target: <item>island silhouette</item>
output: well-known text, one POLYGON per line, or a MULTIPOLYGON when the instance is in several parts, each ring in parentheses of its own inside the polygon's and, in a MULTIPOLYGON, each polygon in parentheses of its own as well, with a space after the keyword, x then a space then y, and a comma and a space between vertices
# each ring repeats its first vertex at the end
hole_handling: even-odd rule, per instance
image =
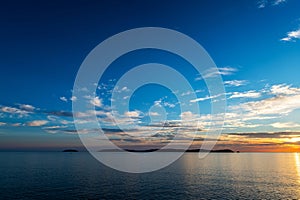
POLYGON ((220 153, 234 153, 234 151, 230 149, 211 150, 201 149, 189 149, 185 150, 181 149, 159 149, 156 148, 152 149, 108 149, 98 151, 100 152, 120 152, 125 151, 130 152, 143 153, 159 151, 160 152, 185 152, 189 153, 196 152, 203 152, 220 153))
POLYGON ((63 152, 80 152, 78 150, 74 149, 67 149, 63 150, 63 152))

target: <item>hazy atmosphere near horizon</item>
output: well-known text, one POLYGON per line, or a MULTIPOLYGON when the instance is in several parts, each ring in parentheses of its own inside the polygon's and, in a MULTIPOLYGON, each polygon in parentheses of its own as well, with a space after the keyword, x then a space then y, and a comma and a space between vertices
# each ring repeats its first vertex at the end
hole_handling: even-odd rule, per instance
POLYGON ((299 77, 300 51, 300 28, 299 1, 293 0, 257 1, 193 1, 185 3, 180 2, 136 1, 73 1, 51 1, 43 2, 35 1, 1 2, 1 64, 0 135, 0 151, 59 151, 66 148, 84 149, 77 135, 96 131, 89 128, 91 110, 95 107, 98 120, 107 136, 118 146, 143 149, 159 147, 169 142, 173 137, 175 129, 186 135, 177 140, 177 144, 190 137, 196 137, 191 147, 199 148, 205 136, 200 134, 208 130, 215 118, 211 113, 211 105, 219 95, 210 95, 204 80, 221 75, 225 89, 227 105, 223 129, 215 149, 227 148, 241 151, 290 152, 299 151, 300 137, 300 81, 299 77), (169 52, 153 49, 136 50, 121 56, 110 65, 97 84, 95 95, 85 95, 87 107, 85 112, 76 113, 72 112, 72 103, 80 98, 73 95, 73 85, 78 70, 85 58, 92 49, 107 38, 120 32, 138 27, 161 27, 175 30, 189 36, 203 46, 218 67, 217 71, 209 69, 200 75, 187 61, 169 52), (143 85, 132 93, 129 87, 118 88, 116 84, 122 75, 134 67, 146 63, 160 63, 170 66, 182 74, 194 90, 184 90, 179 81, 175 91, 156 84, 143 85), (115 105, 130 98, 130 107, 128 111, 112 115, 112 103, 117 100, 112 98, 112 90, 124 96, 115 105), (76 114, 78 123, 86 124, 86 128, 76 131, 73 118, 76 114), (160 126, 165 128, 155 135, 150 136, 146 133, 160 126), (183 113, 178 97, 184 98, 186 108, 183 113), (125 134, 115 122, 127 130, 132 134, 125 134), (196 112, 191 108, 195 105, 199 106, 200 112, 196 112), (138 124, 138 129, 129 125, 138 124))

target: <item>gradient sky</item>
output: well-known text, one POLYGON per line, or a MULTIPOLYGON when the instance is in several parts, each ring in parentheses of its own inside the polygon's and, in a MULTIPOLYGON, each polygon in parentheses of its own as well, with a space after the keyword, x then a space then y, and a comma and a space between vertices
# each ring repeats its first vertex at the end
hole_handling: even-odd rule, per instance
MULTIPOLYGON (((72 102, 79 98, 72 95, 72 89, 78 69, 89 52, 102 41, 115 34, 129 29, 141 27, 162 27, 177 30, 191 37, 201 44, 211 56, 219 69, 218 73, 209 71, 201 78, 186 61, 173 54, 157 50, 141 50, 129 53, 116 60, 108 69, 99 83, 96 97, 86 97, 86 104, 95 106, 99 114, 99 121, 112 141, 121 146, 149 147, 160 146, 172 139, 175 127, 189 138, 199 121, 198 129, 205 132, 213 120, 209 114, 211 102, 215 98, 209 95, 203 79, 221 75, 225 85, 228 106, 223 132, 215 148, 228 148, 244 151, 300 151, 300 81, 299 77, 300 63, 300 2, 296 0, 230 1, 206 1, 202 0, 185 2, 175 1, 53 1, 46 2, 34 1, 12 1, 2 3, 0 7, 0 63, 1 67, 0 80, 0 150, 55 150, 71 147, 78 148, 82 146, 74 127, 72 115, 77 113, 72 113, 72 102), (120 77, 135 66, 151 62, 156 62, 171 66, 186 77, 195 91, 181 91, 180 84, 175 92, 156 85, 147 85, 135 92, 130 101, 130 112, 119 113, 116 120, 121 124, 137 123, 142 125, 141 131, 128 128, 134 134, 126 135, 111 122, 111 91, 120 77), (181 113, 176 95, 187 97, 193 92, 197 95, 197 99, 190 99, 188 103, 200 105, 201 115, 191 111, 181 113), (149 138, 144 133, 163 125, 165 129, 149 138), (167 124, 160 120, 162 108, 166 111, 167 124)), ((87 124, 87 128, 77 132, 84 135, 90 133, 88 116, 90 111, 88 108, 81 122, 87 124)), ((193 146, 199 148, 204 135, 199 134, 193 146)), ((120 88, 116 90, 127 98, 126 94, 131 88, 120 88)))

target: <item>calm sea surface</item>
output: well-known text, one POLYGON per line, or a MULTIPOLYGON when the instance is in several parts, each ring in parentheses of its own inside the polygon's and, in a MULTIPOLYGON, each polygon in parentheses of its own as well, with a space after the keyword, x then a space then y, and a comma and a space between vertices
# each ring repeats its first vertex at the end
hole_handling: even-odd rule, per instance
POLYGON ((131 174, 119 172, 102 165, 87 153, 28 153, 2 152, 0 156, 0 199, 124 199, 300 199, 300 154, 292 153, 248 153, 232 154, 220 153, 211 154, 204 159, 198 160, 198 153, 187 153, 177 161, 168 167, 155 172, 143 174, 131 174))

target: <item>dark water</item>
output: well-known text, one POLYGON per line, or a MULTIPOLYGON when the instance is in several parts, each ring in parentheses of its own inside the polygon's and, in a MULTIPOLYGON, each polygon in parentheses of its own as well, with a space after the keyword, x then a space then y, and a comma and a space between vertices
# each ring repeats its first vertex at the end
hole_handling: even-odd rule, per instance
POLYGON ((229 154, 211 154, 200 161, 196 153, 189 153, 165 169, 145 174, 131 174, 115 171, 104 166, 94 159, 87 153, 59 153, 0 153, 0 199, 300 199, 300 154, 288 153, 251 153, 229 154))

